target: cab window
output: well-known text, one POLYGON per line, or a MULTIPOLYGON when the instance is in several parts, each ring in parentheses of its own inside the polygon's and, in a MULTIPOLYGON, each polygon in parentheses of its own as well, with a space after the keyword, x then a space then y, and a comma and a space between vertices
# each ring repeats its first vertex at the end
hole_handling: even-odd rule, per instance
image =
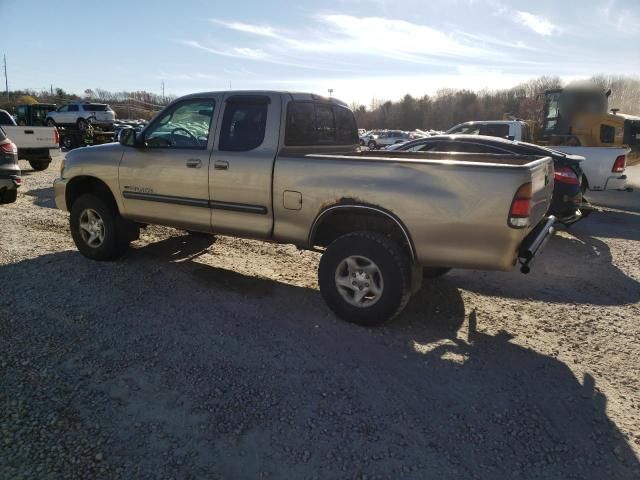
POLYGON ((353 114, 349 109, 336 105, 303 101, 296 101, 289 104, 287 110, 287 118, 285 138, 285 144, 289 146, 341 145, 352 145, 358 143, 357 128, 353 114))
POLYGON ((215 104, 214 100, 193 99, 176 104, 154 122, 144 134, 146 146, 152 148, 168 148, 207 149, 209 135, 215 104))
POLYGON ((269 101, 269 97, 255 96, 238 97, 227 100, 220 133, 219 150, 224 151, 249 151, 258 148, 264 142, 269 101))

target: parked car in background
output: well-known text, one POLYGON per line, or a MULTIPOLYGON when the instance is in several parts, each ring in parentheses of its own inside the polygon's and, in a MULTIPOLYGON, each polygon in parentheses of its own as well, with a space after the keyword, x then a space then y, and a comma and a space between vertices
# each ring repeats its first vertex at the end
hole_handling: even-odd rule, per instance
POLYGON ((555 182, 552 201, 549 209, 549 213, 556 216, 560 222, 566 225, 573 224, 592 211, 591 205, 582 197, 581 180, 583 175, 581 167, 584 158, 533 144, 488 136, 474 135, 440 135, 417 140, 393 147, 395 151, 434 152, 453 152, 518 155, 546 155, 552 157, 554 164, 554 176, 555 182))
POLYGON ((45 126, 48 113, 56 110, 57 106, 54 104, 49 104, 37 103, 35 104, 16 105, 16 112, 15 119, 18 126, 45 126))
MULTIPOLYGON (((624 173, 626 166, 627 156, 632 150, 627 147, 602 147, 554 145, 553 149, 571 155, 578 155, 584 157, 581 167, 583 172, 581 185, 584 193, 588 190, 625 190, 627 186, 627 177, 624 173)), ((520 120, 498 120, 494 121, 467 122, 455 126, 448 130, 446 134, 478 134, 506 138, 519 141, 530 142, 532 137, 529 125, 525 122, 520 120)))
POLYGON ((411 139, 410 133, 398 130, 388 130, 382 132, 377 135, 373 136, 367 141, 366 145, 371 149, 378 149, 383 148, 390 145, 402 143, 406 142, 411 139))
POLYGON ((378 135, 384 131, 382 130, 369 130, 364 133, 360 134, 359 135, 359 142, 360 146, 366 146, 369 141, 374 138, 377 138, 378 135))
POLYGON ((80 253, 94 260, 112 260, 120 257, 145 224, 161 224, 210 234, 217 233, 297 245, 301 249, 322 252, 318 273, 320 292, 331 309, 342 318, 359 324, 374 325, 398 315, 421 284, 423 267, 453 267, 510 271, 520 259, 523 273, 553 230, 555 218, 545 216, 552 196, 553 168, 550 156, 502 156, 497 164, 491 155, 464 155, 464 162, 455 153, 360 151, 355 118, 345 103, 311 94, 261 91, 195 93, 176 100, 158 114, 141 133, 126 129, 117 143, 81 148, 67 153, 60 175, 53 183, 57 207, 70 212, 70 232, 80 253))
POLYGON ((56 127, 26 126, 18 126, 12 116, 4 110, 0 110, 0 124, 4 129, 7 135, 17 145, 18 151, 18 157, 28 161, 34 170, 43 170, 47 168, 52 160, 50 152, 51 149, 57 149, 59 144, 59 135, 56 127))
POLYGON ((22 182, 21 173, 18 162, 17 147, 8 137, 5 131, 0 126, 0 204, 6 204, 15 202, 17 197, 17 191, 22 182))
POLYGON ((76 126, 81 129, 85 129, 91 119, 93 125, 108 128, 112 128, 115 118, 115 112, 106 104, 83 102, 78 102, 74 103, 70 103, 60 106, 57 110, 49 112, 46 119, 47 126, 76 126))

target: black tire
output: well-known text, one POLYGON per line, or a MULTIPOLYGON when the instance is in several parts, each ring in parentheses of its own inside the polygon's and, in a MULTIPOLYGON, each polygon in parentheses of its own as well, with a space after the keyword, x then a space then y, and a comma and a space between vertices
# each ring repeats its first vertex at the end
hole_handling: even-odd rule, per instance
POLYGON ((411 295, 411 286, 410 263, 408 257, 398 244, 380 234, 363 231, 343 235, 330 244, 321 258, 318 273, 321 294, 329 307, 336 315, 344 320, 357 324, 367 326, 378 325, 395 317, 404 309, 411 295), (354 256, 367 258, 372 261, 378 269, 383 283, 381 293, 375 302, 368 306, 357 306, 347 301, 336 282, 339 267, 349 258, 354 256))
POLYGON ((62 144, 68 151, 76 147, 73 137, 69 136, 70 135, 65 135, 66 136, 63 136, 62 144))
POLYGON ((440 277, 448 273, 451 269, 452 268, 444 267, 424 267, 423 270, 423 278, 435 278, 440 277))
POLYGON ((589 187, 589 184, 586 176, 583 174, 582 179, 581 186, 581 190, 583 197, 587 191, 589 187))
POLYGON ((71 233, 77 248, 85 257, 96 260, 113 260, 122 256, 128 247, 132 234, 127 223, 120 215, 112 198, 105 194, 89 193, 81 196, 74 202, 71 209, 70 222, 71 233), (80 220, 84 213, 88 209, 92 210, 98 214, 103 224, 103 240, 99 246, 90 246, 83 237, 80 227, 80 220))
POLYGON ((56 125, 56 122, 51 118, 47 118, 45 124, 46 122, 46 126, 53 127, 57 126, 56 125))
POLYGON ((17 197, 17 189, 14 189, 10 190, 4 190, 6 191, 0 193, 0 204, 6 204, 13 203, 16 201, 17 197))
POLYGON ((369 141, 367 145, 369 149, 373 150, 377 148, 377 145, 375 141, 371 140, 372 141, 369 141))
POLYGON ((77 128, 81 131, 85 131, 88 127, 89 123, 86 119, 82 118, 79 118, 76 123, 77 123, 77 128))
POLYGON ((30 160, 29 163, 33 170, 38 171, 42 171, 47 169, 51 161, 47 160, 30 160))

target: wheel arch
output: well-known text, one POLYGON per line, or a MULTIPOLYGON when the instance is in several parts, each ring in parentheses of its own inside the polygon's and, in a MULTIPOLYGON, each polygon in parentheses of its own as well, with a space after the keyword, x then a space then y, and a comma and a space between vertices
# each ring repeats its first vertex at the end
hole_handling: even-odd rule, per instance
POLYGON ((326 247, 335 239, 345 234, 361 230, 376 232, 386 235, 397 242, 407 253, 412 263, 417 263, 417 255, 414 244, 408 229, 400 219, 392 212, 379 206, 359 203, 342 203, 327 207, 318 213, 311 227, 308 239, 309 247, 320 246, 326 247))
POLYGON ((65 203, 68 211, 70 211, 74 202, 82 195, 88 193, 99 193, 103 194, 109 198, 118 209, 117 202, 113 193, 106 183, 98 178, 91 176, 82 175, 70 179, 65 189, 65 203))

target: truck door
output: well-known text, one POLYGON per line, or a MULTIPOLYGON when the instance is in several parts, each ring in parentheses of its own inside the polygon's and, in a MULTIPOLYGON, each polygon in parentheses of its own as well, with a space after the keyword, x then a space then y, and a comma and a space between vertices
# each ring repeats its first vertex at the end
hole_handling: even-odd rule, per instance
POLYGON ((141 145, 137 147, 125 147, 119 170, 119 184, 123 198, 125 215, 143 222, 166 224, 193 230, 210 231, 209 181, 208 177, 210 156, 215 129, 215 120, 219 106, 219 98, 214 95, 186 99, 175 103, 169 107, 142 132, 141 145))
POLYGON ((281 119, 281 100, 279 95, 271 94, 229 94, 225 95, 218 138, 214 147, 209 174, 212 212, 211 223, 215 232, 234 234, 259 238, 266 238, 271 235, 273 224, 272 203, 272 174, 274 161, 277 154, 281 119))

